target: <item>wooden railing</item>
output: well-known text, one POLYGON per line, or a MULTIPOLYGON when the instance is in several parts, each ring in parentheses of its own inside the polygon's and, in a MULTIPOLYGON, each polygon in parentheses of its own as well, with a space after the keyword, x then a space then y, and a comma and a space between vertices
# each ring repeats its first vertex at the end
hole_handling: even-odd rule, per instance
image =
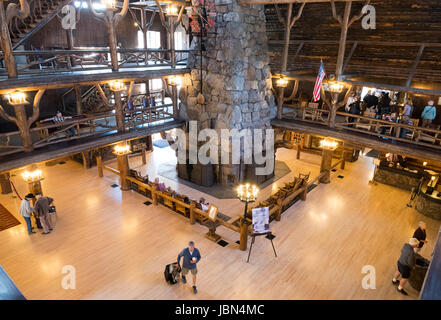
MULTIPOLYGON (((37 126, 30 129, 34 149, 62 142, 83 139, 88 137, 101 135, 112 132, 116 132, 117 129, 116 124, 115 114, 111 112, 89 116, 79 119, 68 120, 59 124, 49 124, 37 123, 37 126), (70 133, 74 131, 74 134, 70 133)), ((173 119, 173 114, 169 110, 171 104, 139 109, 126 113, 126 119, 125 126, 127 130, 134 129, 144 126, 146 124, 155 124, 155 123, 173 119)), ((24 151, 24 147, 21 142, 20 131, 12 131, 14 132, 0 133, 0 156, 24 151)))
MULTIPOLYGON (((34 74, 39 74, 47 72, 68 72, 88 70, 98 70, 111 68, 110 51, 108 48, 94 48, 92 49, 54 50, 17 50, 13 52, 14 57, 20 56, 26 58, 27 63, 23 65, 17 64, 17 70, 19 75, 34 74)), ((173 67, 171 60, 172 51, 164 49, 117 49, 120 68, 151 68, 160 66, 163 67, 173 67)), ((186 64, 186 58, 188 54, 189 50, 175 50, 176 62, 177 66, 186 64)), ((5 68, 0 68, 0 74, 7 74, 5 68)))
MULTIPOLYGON (((340 130, 356 132, 376 137, 394 142, 398 141, 437 149, 441 149, 441 130, 432 129, 383 120, 364 116, 351 114, 343 112, 337 112, 335 128, 340 130)), ((329 125, 330 110, 306 107, 301 107, 297 105, 285 105, 284 109, 290 111, 283 113, 283 119, 290 120, 299 120, 303 122, 313 123, 323 125, 329 125)))
MULTIPOLYGON (((136 189, 152 200, 153 205, 161 204, 176 212, 180 212, 189 219, 190 224, 194 224, 197 219, 202 223, 209 221, 207 212, 195 207, 195 201, 191 199, 189 204, 181 200, 182 196, 176 197, 168 192, 163 192, 158 190, 155 184, 150 182, 146 183, 128 175, 126 178, 130 183, 136 185, 136 189)), ((278 200, 277 203, 271 206, 269 211, 270 217, 274 217, 274 220, 280 221, 282 214, 295 198, 299 197, 301 201, 306 201, 308 192, 312 185, 320 183, 321 178, 328 173, 322 172, 317 176, 300 186, 288 195, 282 200, 278 200)), ((216 223, 231 230, 241 234, 240 238, 246 242, 247 237, 243 236, 242 231, 249 235, 253 234, 252 227, 252 220, 247 216, 247 228, 242 228, 234 223, 231 223, 218 218, 213 223, 215 224, 212 228, 216 230, 216 223)), ((345 161, 343 157, 337 161, 331 166, 331 170, 340 166, 343 170, 345 161)), ((103 168, 120 175, 119 171, 103 166, 103 168)), ((246 247, 246 245, 241 244, 241 248, 246 247)), ((250 213, 252 208, 247 212, 250 213)))

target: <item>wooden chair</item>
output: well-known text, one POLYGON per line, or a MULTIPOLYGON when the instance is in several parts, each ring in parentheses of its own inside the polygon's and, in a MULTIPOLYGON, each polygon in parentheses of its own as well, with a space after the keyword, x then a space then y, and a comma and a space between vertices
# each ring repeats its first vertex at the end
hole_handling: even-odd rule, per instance
MULTIPOLYGON (((420 119, 417 119, 411 118, 413 128, 414 127, 418 127, 420 119)), ((413 140, 415 136, 415 131, 410 132, 412 133, 407 133, 406 136, 408 138, 411 140, 413 140)))
POLYGON ((318 118, 318 111, 310 109, 318 109, 318 105, 320 104, 311 102, 309 104, 308 102, 308 107, 304 109, 303 114, 303 120, 310 118, 314 121, 315 120, 318 118))

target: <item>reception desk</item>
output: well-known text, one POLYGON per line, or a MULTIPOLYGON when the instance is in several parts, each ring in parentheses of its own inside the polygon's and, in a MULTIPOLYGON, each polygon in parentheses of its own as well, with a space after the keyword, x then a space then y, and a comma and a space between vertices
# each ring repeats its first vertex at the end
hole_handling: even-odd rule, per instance
POLYGON ((413 187, 417 187, 419 183, 422 176, 421 174, 400 168, 385 166, 381 165, 377 165, 375 171, 373 181, 396 187, 406 190, 411 191, 413 187))
POLYGON ((429 266, 423 286, 420 295, 420 300, 441 300, 441 227, 435 245, 431 262, 429 266))
POLYGON ((441 198, 438 191, 434 191, 430 194, 426 194, 427 187, 427 183, 423 183, 422 187, 419 191, 415 198, 415 209, 422 214, 437 220, 441 220, 441 198))

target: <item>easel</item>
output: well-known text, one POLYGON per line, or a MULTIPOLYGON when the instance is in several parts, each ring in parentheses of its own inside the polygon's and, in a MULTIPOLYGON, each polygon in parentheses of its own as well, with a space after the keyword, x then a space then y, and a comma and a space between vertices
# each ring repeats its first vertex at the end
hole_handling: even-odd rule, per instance
POLYGON ((267 232, 265 233, 254 233, 251 235, 252 239, 248 256, 247 263, 249 262, 250 257, 253 245, 255 241, 255 238, 258 236, 268 235, 272 245, 272 247, 276 258, 277 256, 277 255, 273 242, 273 238, 274 238, 271 232, 267 232))

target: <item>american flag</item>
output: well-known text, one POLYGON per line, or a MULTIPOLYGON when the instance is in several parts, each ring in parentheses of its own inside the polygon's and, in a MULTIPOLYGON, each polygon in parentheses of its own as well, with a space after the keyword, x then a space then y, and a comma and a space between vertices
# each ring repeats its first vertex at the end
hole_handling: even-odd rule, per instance
POLYGON ((321 62, 319 72, 317 76, 316 82, 314 87, 313 96, 313 101, 315 102, 319 100, 320 100, 322 82, 326 74, 324 70, 323 64, 322 60, 321 62))

